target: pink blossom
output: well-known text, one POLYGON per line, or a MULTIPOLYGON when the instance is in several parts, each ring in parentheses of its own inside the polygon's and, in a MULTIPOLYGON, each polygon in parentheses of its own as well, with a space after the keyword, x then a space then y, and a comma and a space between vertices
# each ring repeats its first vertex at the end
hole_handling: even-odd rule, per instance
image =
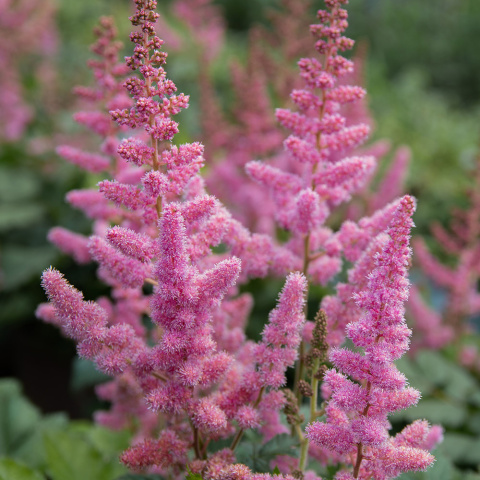
POLYGON ((48 234, 48 240, 57 246, 62 251, 70 255, 79 263, 88 263, 91 259, 91 257, 88 246, 88 238, 82 235, 77 234, 61 227, 53 227, 48 234))
MULTIPOLYGON (((366 290, 355 295, 357 305, 365 311, 360 320, 347 326, 347 333, 357 347, 363 347, 364 354, 343 349, 334 349, 330 355, 331 362, 340 370, 355 380, 367 382, 362 387, 331 371, 325 376, 332 392, 329 404, 334 410, 327 409, 327 423, 315 423, 307 427, 307 436, 316 443, 340 454, 357 451, 357 459, 354 466, 354 478, 358 478, 360 467, 366 472, 386 478, 393 478, 403 471, 424 469, 433 462, 433 457, 420 447, 396 447, 395 441, 401 442, 401 436, 391 441, 387 431, 388 425, 386 417, 390 411, 416 404, 420 394, 413 389, 405 387, 406 379, 391 362, 402 355, 408 348, 408 339, 410 332, 405 325, 403 304, 407 298, 408 283, 406 276, 410 252, 408 245, 409 233, 413 223, 411 219, 415 205, 411 197, 406 196, 401 199, 397 209, 393 214, 387 231, 389 239, 375 258, 375 267, 369 276, 366 290), (344 420, 338 425, 337 409, 345 414, 344 420), (386 460, 387 451, 390 460, 386 460)), ((416 432, 421 424, 416 423, 405 430, 405 439, 416 432)), ((423 437, 428 433, 428 426, 424 424, 423 437)))
POLYGON ((88 171, 96 173, 107 170, 110 165, 110 159, 102 155, 88 153, 76 148, 65 145, 57 147, 57 153, 68 161, 88 171))

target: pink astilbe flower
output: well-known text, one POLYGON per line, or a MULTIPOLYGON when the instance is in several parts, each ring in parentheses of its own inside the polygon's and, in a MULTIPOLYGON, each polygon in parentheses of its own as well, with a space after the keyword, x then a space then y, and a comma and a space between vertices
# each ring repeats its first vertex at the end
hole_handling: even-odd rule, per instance
POLYGON ((292 366, 297 358, 297 352, 301 339, 301 333, 305 318, 303 310, 307 285, 305 277, 297 272, 288 276, 283 290, 280 295, 277 308, 270 313, 269 321, 262 333, 262 341, 259 345, 256 355, 259 367, 260 381, 262 385, 278 388, 286 383, 285 373, 288 366, 292 366))
MULTIPOLYGON (((77 349, 80 356, 94 360, 98 368, 108 374, 120 373, 127 369, 135 357, 143 352, 146 347, 143 341, 135 335, 132 328, 127 325, 107 326, 107 313, 97 303, 84 301, 82 293, 71 286, 57 270, 50 269, 45 271, 42 277, 42 284, 55 310, 56 323, 60 325, 63 331, 79 343, 77 349)), ((40 315, 45 314, 45 308, 36 312, 40 315)))
POLYGON ((88 238, 82 235, 70 231, 62 227, 53 227, 48 234, 48 240, 64 252, 70 255, 79 263, 87 263, 90 261, 91 257, 88 246, 88 238))
MULTIPOLYGON (((348 336, 365 354, 335 348, 329 356, 339 371, 326 372, 324 390, 330 397, 324 426, 312 424, 309 433, 319 458, 329 449, 334 451, 330 458, 342 463, 358 458, 354 473, 339 473, 339 477, 366 478, 366 471, 390 475, 432 461, 424 449, 433 446, 442 433, 418 422, 391 440, 387 414, 416 403, 419 392, 405 386, 406 379, 391 363, 407 350, 410 332, 402 318, 407 284, 408 236, 414 204, 409 196, 392 203, 372 216, 344 223, 337 234, 325 225, 333 209, 346 201, 369 180, 376 160, 355 151, 369 133, 367 125, 345 119, 343 106, 364 97, 365 90, 338 82, 352 70, 352 63, 338 54, 354 44, 342 34, 348 24, 341 0, 326 0, 328 10, 318 12, 322 23, 311 27, 321 59, 306 58, 299 61, 301 82, 291 95, 297 111, 277 110, 277 120, 292 131, 278 155, 279 130, 268 117, 265 78, 249 78, 250 67, 234 72, 234 82, 246 98, 243 112, 241 95, 238 107, 239 137, 220 148, 239 147, 232 163, 237 170, 256 154, 276 154, 272 163, 249 162, 246 173, 257 182, 248 207, 261 205, 271 217, 262 227, 273 232, 273 217, 289 238, 283 245, 266 233, 251 233, 219 200, 208 194, 199 173, 204 164, 204 146, 200 143, 173 145, 179 126, 173 117, 188 106, 189 97, 179 92, 164 70, 167 56, 155 31, 156 0, 133 0, 136 8, 130 19, 136 30, 130 34, 134 53, 126 59, 126 66, 134 73, 119 86, 126 69, 116 65, 118 48, 110 21, 103 20, 95 50, 100 59, 91 63, 98 86, 94 89, 82 88, 77 91, 98 108, 76 114, 76 119, 102 137, 101 156, 61 146, 64 157, 91 171, 105 170, 109 177, 98 184, 98 190, 70 191, 67 200, 94 220, 93 234, 88 240, 57 229, 50 235, 54 241, 83 262, 91 258, 99 264, 98 277, 112 288, 109 296, 90 303, 53 268, 44 272, 43 283, 51 304, 39 306, 37 314, 48 322, 57 325, 78 343, 78 352, 114 379, 98 387, 98 395, 111 403, 110 409, 96 413, 96 421, 115 429, 129 428, 133 434, 132 445, 120 458, 131 469, 178 479, 189 470, 207 480, 292 480, 305 474, 305 480, 321 480, 307 468, 309 440, 302 434, 299 406, 302 396, 311 397, 310 420, 318 418, 318 383, 324 375, 327 355, 327 321, 321 312, 311 327, 306 327, 308 280, 326 284, 342 269, 342 254, 353 263, 348 279, 331 302, 333 343, 341 344, 346 326, 348 336), (264 442, 291 431, 283 421, 282 409, 302 444, 297 469, 290 458, 281 458, 284 475, 257 474, 236 461, 235 451, 248 429, 256 429, 264 442), (264 277, 270 272, 287 278, 275 309, 271 312, 258 343, 246 339, 245 329, 253 300, 236 286, 250 277, 264 277), (288 370, 298 359, 294 393, 285 388, 288 370), (231 447, 214 451, 217 440, 228 440, 231 447), (325 428, 325 435, 319 440, 318 430, 325 428), (396 462, 387 464, 385 459, 394 456, 396 462), (306 353, 305 338, 312 348, 306 353), (109 122, 105 110, 117 124, 109 122)), ((201 11, 184 10, 183 17, 201 31, 208 22, 204 12, 219 13, 207 0, 183 1, 182 5, 195 4, 201 11)), ((234 179, 225 186, 232 191, 246 178, 226 170, 222 179, 234 179)), ((244 189, 237 198, 247 198, 244 189)))
POLYGON ((57 148, 57 152, 61 157, 85 170, 96 173, 106 170, 110 167, 110 159, 106 156, 85 152, 79 149, 65 145, 64 145, 57 148))
POLYGON ((326 410, 327 423, 316 422, 307 427, 307 436, 310 440, 339 454, 354 457, 352 478, 394 478, 403 472, 411 470, 423 470, 435 460, 425 449, 424 441, 430 429, 426 422, 414 424, 392 439, 389 435, 387 415, 393 411, 413 405, 418 401, 420 393, 406 386, 406 379, 394 366, 393 361, 403 355, 408 348, 410 332, 405 323, 403 305, 408 296, 407 268, 409 264, 410 250, 408 243, 410 230, 413 225, 411 217, 415 208, 414 200, 406 195, 401 201, 386 232, 389 238, 374 258, 374 270, 369 274, 366 289, 354 295, 357 305, 364 312, 360 319, 347 325, 347 334, 355 346, 363 349, 364 354, 344 349, 334 349, 330 354, 330 359, 336 368, 347 376, 330 369, 325 376, 325 381, 332 391, 326 410), (422 438, 418 442, 413 441, 414 434, 422 438), (407 438, 413 438, 409 444, 407 438))
POLYGON ((277 120, 286 128, 293 132, 284 143, 287 155, 296 161, 297 167, 289 171, 275 166, 254 162, 247 163, 246 169, 251 178, 269 189, 276 207, 275 216, 280 226, 293 234, 288 246, 303 262, 304 272, 325 283, 339 271, 342 263, 334 258, 339 257, 341 250, 327 252, 327 245, 319 243, 312 248, 316 231, 323 227, 333 207, 350 199, 352 194, 360 189, 370 177, 375 164, 374 157, 342 157, 341 152, 350 152, 367 138, 369 130, 366 124, 347 125, 345 117, 338 113, 342 104, 362 98, 366 92, 359 88, 349 90, 338 84, 339 79, 353 69, 353 63, 340 56, 339 52, 353 47, 353 41, 341 35, 347 26, 347 12, 336 2, 328 5, 329 10, 319 12, 319 17, 323 23, 311 26, 311 31, 317 39, 316 48, 323 56, 322 62, 313 57, 299 60, 300 75, 306 85, 302 89, 298 88, 292 92, 291 97, 298 110, 277 109, 277 120), (313 265, 313 259, 320 255, 330 257, 318 262, 327 264, 329 275, 319 275, 320 265, 313 265))
POLYGON ((132 447, 122 454, 121 461, 134 470, 142 470, 148 466, 180 467, 185 464, 187 454, 188 444, 179 438, 174 431, 168 430, 164 430, 160 435, 159 440, 147 440, 132 447))

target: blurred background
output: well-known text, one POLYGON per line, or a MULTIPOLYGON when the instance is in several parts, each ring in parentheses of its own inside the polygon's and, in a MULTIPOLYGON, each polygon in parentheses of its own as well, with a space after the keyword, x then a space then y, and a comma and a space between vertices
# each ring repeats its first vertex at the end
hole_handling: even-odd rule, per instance
MULTIPOLYGON (((126 0, 56 0, 18 1, 23 7, 8 17, 1 10, 15 7, 14 1, 0 3, 0 32, 3 44, 0 61, 6 62, 1 74, 7 86, 1 90, 0 171, 0 376, 18 378, 26 395, 43 413, 65 411, 73 418, 89 418, 98 405, 92 386, 103 378, 91 368, 75 359, 75 347, 55 329, 36 320, 34 314, 36 306, 45 299, 39 280, 43 268, 54 265, 64 273, 71 283, 80 287, 88 298, 95 298, 106 292, 96 277, 94 264, 79 266, 47 242, 46 235, 51 226, 59 225, 87 234, 91 225, 83 215, 66 204, 63 197, 70 189, 96 185, 99 177, 88 175, 56 156, 55 147, 85 133, 71 118, 78 105, 71 87, 90 84, 93 78, 85 63, 91 56, 89 46, 94 40, 92 29, 102 14, 115 17, 126 55, 131 47, 128 43, 130 2, 126 0), (18 100, 15 114, 7 110, 14 96, 18 100)), ((468 203, 465 193, 476 165, 480 138, 480 2, 476 0, 352 0, 349 8, 350 26, 347 33, 362 51, 364 83, 368 91, 368 100, 375 127, 371 140, 388 139, 394 147, 408 145, 413 154, 405 190, 419 198, 419 204, 415 219, 418 234, 429 236, 429 226, 433 220, 445 224, 454 206, 465 207, 468 203)), ((271 12, 281 7, 279 0, 220 0, 215 3, 221 8, 227 27, 226 44, 209 68, 218 93, 225 105, 231 103, 229 62, 234 58, 243 63, 247 57, 248 33, 255 25, 271 30, 271 12)), ((185 26, 171 11, 173 1, 159 0, 159 9, 168 28, 165 49, 170 52, 167 69, 180 90, 191 95, 191 106, 181 117, 181 142, 194 139, 199 132, 199 67, 194 48, 178 48, 178 38, 185 37, 185 26)), ((256 314, 260 317, 270 309, 276 294, 263 289, 276 289, 259 283, 253 285, 259 304, 256 314)), ((315 12, 323 3, 312 2, 311 23, 315 22, 315 12)), ((252 336, 260 330, 252 327, 252 336)))

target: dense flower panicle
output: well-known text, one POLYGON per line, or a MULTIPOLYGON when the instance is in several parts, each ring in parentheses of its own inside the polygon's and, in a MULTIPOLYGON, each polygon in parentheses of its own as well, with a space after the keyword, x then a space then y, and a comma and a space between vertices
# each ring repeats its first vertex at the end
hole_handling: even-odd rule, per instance
POLYGON ((154 149, 146 144, 141 140, 137 138, 133 137, 134 138, 124 139, 118 146, 117 151, 120 156, 124 159, 138 166, 151 163, 154 153, 154 149))
POLYGON ((92 303, 85 302, 83 299, 83 294, 68 284, 61 273, 52 268, 45 271, 42 277, 42 285, 55 309, 56 316, 63 321, 64 328, 68 335, 79 341, 88 340, 90 336, 97 337, 98 342, 105 336, 106 318, 106 313, 99 306, 92 303))
POLYGON ((84 189, 82 190, 73 190, 67 193, 66 198, 67 202, 71 204, 72 206, 81 210, 85 213, 86 216, 93 219, 110 220, 118 216, 120 213, 119 209, 109 204, 102 194, 96 190, 90 189, 84 189))
POLYGON ((111 244, 121 252, 126 255, 136 259, 147 264, 156 254, 155 246, 150 237, 144 234, 136 232, 130 229, 118 226, 116 226, 107 231, 106 237, 111 244))
POLYGON ((102 155, 88 153, 76 148, 65 145, 57 148, 57 153, 68 161, 88 171, 96 173, 107 170, 110 165, 110 159, 102 155))
POLYGON ((129 185, 114 181, 105 180, 99 183, 99 191, 109 200, 113 201, 118 206, 124 206, 129 209, 134 211, 140 209, 145 208, 147 205, 152 204, 153 200, 140 189, 133 185, 129 185))
POLYGON ((88 238, 82 235, 70 231, 62 227, 53 227, 48 234, 48 240, 57 246, 61 251, 70 255, 79 263, 88 263, 91 259, 91 257, 88 246, 88 238))
MULTIPOLYGON (((245 70, 233 66, 233 82, 240 93, 235 107, 239 125, 215 143, 231 157, 233 167, 213 166, 225 185, 248 219, 256 218, 260 231, 274 232, 273 216, 290 238, 282 246, 270 234, 252 233, 214 197, 208 194, 199 172, 204 164, 204 146, 198 142, 175 146, 171 141, 180 128, 174 118, 190 101, 166 76, 164 42, 155 34, 156 0, 134 0, 136 9, 130 19, 136 30, 129 36, 135 47, 122 68, 117 63, 119 48, 111 21, 103 18, 94 50, 98 58, 90 63, 97 87, 76 89, 83 98, 102 108, 78 113, 76 119, 103 137, 101 156, 65 146, 58 149, 69 161, 95 173, 105 169, 109 177, 98 184, 99 190, 71 191, 67 199, 95 221, 90 240, 59 228, 51 231, 52 240, 80 261, 97 260, 99 278, 112 287, 110 296, 89 303, 55 269, 45 271, 42 282, 51 303, 38 308, 37 315, 59 327, 78 342, 78 354, 91 360, 114 380, 98 386, 98 395, 112 404, 108 411, 97 412, 96 421, 115 429, 130 428, 135 436, 120 460, 131 469, 179 479, 188 470, 206 480, 292 480, 304 475, 305 480, 322 480, 307 468, 309 438, 319 457, 332 450, 331 458, 343 463, 357 459, 353 474, 339 472, 336 478, 386 478, 403 470, 424 468, 432 459, 423 449, 431 448, 442 434, 424 422, 415 423, 391 439, 387 414, 418 402, 419 393, 406 385, 406 378, 391 363, 407 350, 410 333, 403 320, 403 303, 407 296, 408 238, 415 201, 408 196, 391 204, 378 214, 343 224, 338 234, 324 225, 334 207, 347 201, 371 179, 375 159, 354 150, 368 136, 369 126, 358 122, 363 114, 345 116, 345 105, 363 99, 364 89, 343 85, 340 79, 352 73, 353 63, 338 54, 354 45, 343 33, 347 26, 344 0, 326 0, 327 10, 318 12, 322 24, 311 27, 321 59, 304 58, 299 62, 301 86, 295 81, 291 97, 298 111, 277 110, 278 121, 293 132, 282 145, 281 134, 268 114, 267 90, 259 51, 245 70), (302 459, 297 468, 292 456, 278 457, 283 475, 257 474, 236 461, 234 451, 247 429, 256 429, 265 442, 290 431, 280 414, 298 405, 297 394, 284 389, 287 369, 300 359, 298 395, 312 396, 311 419, 317 418, 318 382, 322 377, 330 398, 325 410, 327 424, 313 423, 302 441, 302 459), (363 353, 333 347, 329 358, 340 372, 324 367, 328 347, 325 321, 320 344, 318 329, 306 327, 308 280, 326 285, 342 268, 342 254, 355 263, 330 303, 332 344, 339 345, 345 333, 363 353), (245 329, 252 306, 252 296, 240 293, 236 283, 271 273, 288 277, 258 343, 247 339, 245 329), (274 154, 272 163, 249 162, 245 170, 260 186, 235 192, 245 181, 243 166, 254 157, 274 154), (231 447, 210 454, 210 442, 231 438, 231 447), (312 344, 311 353, 304 355, 303 338, 312 344), (127 68, 133 75, 123 81, 127 68), (116 124, 107 121, 106 109, 116 124), (249 215, 260 206, 263 213, 249 215), (301 377, 311 376, 311 386, 301 377)), ((204 34, 201 46, 207 66, 218 46, 204 43, 223 32, 216 7, 207 0, 181 0, 179 11, 185 21, 204 34)), ((292 0, 284 1, 287 8, 302 15, 309 8, 292 0)))
POLYGON ((174 8, 176 15, 189 25, 190 31, 198 42, 201 49, 201 56, 209 63, 216 57, 223 44, 223 38, 225 31, 224 19, 217 5, 212 4, 211 0, 180 0, 175 3, 174 8))
MULTIPOLYGON (((388 434, 389 424, 386 417, 390 412, 413 405, 419 400, 419 392, 406 386, 406 379, 394 366, 392 362, 408 350, 410 331, 405 325, 403 305, 408 296, 407 269, 409 265, 410 250, 408 243, 410 230, 413 225, 411 217, 415 208, 415 202, 411 197, 406 196, 401 199, 386 231, 388 239, 374 258, 374 269, 368 276, 368 282, 365 290, 355 294, 356 303, 364 312, 360 319, 347 325, 347 334, 357 348, 362 346, 364 353, 350 351, 346 349, 334 349, 329 356, 335 366, 354 380, 353 382, 334 370, 327 372, 325 379, 331 390, 331 397, 326 411, 327 423, 315 423, 307 427, 307 436, 314 442, 340 454, 355 454, 353 478, 362 478, 366 475, 372 475, 376 478, 394 478, 404 471, 424 469, 433 462, 433 458, 425 449, 423 444, 405 446, 400 437, 391 439, 388 434)), ((426 435, 429 429, 426 422, 421 425, 426 435)), ((418 425, 413 425, 405 432, 414 432, 418 425)))
POLYGON ((91 236, 89 243, 89 247, 92 257, 104 268, 109 271, 110 275, 123 286, 127 288, 141 287, 150 273, 150 266, 134 258, 129 258, 118 251, 103 239, 97 236, 91 236))
POLYGON ((297 357, 297 350, 301 340, 301 333, 305 318, 303 310, 307 285, 306 278, 297 272, 288 276, 285 286, 280 295, 277 308, 270 313, 269 320, 262 334, 262 342, 258 345, 257 358, 262 384, 278 388, 286 382, 285 373, 287 367, 292 365, 297 357))
POLYGON ((121 461, 134 470, 138 470, 142 471, 145 467, 154 466, 184 466, 186 459, 188 446, 187 442, 181 440, 173 430, 164 430, 160 435, 159 440, 152 440, 148 439, 143 442, 132 447, 122 454, 121 461))
POLYGON ((341 269, 340 250, 324 256, 328 247, 323 243, 314 244, 315 233, 324 227, 333 207, 347 201, 370 180, 375 164, 374 157, 363 157, 352 155, 344 159, 340 153, 349 154, 367 138, 370 128, 365 124, 350 124, 342 113, 342 104, 361 99, 365 93, 364 89, 339 85, 340 79, 352 71, 353 63, 340 56, 338 52, 352 47, 354 42, 341 35, 347 26, 345 11, 336 4, 319 13, 322 24, 311 26, 311 32, 317 39, 316 47, 323 56, 322 61, 315 58, 304 58, 299 61, 300 75, 305 84, 304 88, 295 88, 290 95, 299 111, 282 108, 276 110, 277 120, 286 128, 293 132, 284 143, 286 157, 290 163, 277 166, 263 164, 257 161, 248 163, 245 169, 252 179, 268 188, 275 206, 274 214, 280 226, 290 232, 292 237, 286 246, 304 264, 305 272, 314 281, 325 284, 341 269))

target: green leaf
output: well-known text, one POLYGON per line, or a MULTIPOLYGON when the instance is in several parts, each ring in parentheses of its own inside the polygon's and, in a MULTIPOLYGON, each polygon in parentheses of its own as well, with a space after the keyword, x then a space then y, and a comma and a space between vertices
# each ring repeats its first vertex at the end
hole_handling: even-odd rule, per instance
POLYGON ((40 188, 40 184, 37 177, 34 173, 18 169, 0 168, 0 202, 17 202, 21 200, 29 199, 38 194, 40 188))
POLYGON ((19 383, 12 379, 5 379, 0 382, 0 455, 14 456, 23 443, 33 434, 40 419, 40 414, 37 408, 35 407, 21 395, 21 389, 19 383))
POLYGON ((68 417, 63 413, 58 413, 43 417, 35 426, 33 433, 29 436, 15 452, 15 457, 21 460, 30 466, 37 468, 45 468, 46 462, 46 454, 44 440, 47 433, 53 434, 58 431, 64 430, 68 424, 68 417))
POLYGON ((97 369, 96 368, 92 361, 77 357, 73 360, 72 369, 71 387, 75 392, 84 388, 93 386, 106 381, 111 378, 97 369))
POLYGON ((444 454, 446 456, 455 462, 463 462, 477 465, 480 461, 480 439, 477 439, 471 436, 457 433, 447 433, 443 442, 441 450, 444 454))
MULTIPOLYGON (((115 480, 163 480, 163 477, 159 475, 153 474, 132 474, 130 473, 116 478, 115 480)), ((189 478, 187 475, 187 479, 189 478)))
POLYGON ((43 467, 45 463, 44 435, 48 432, 52 433, 64 429, 68 421, 63 413, 41 416, 37 408, 30 403, 22 394, 20 384, 14 379, 5 379, 0 382, 0 455, 6 455, 22 461, 30 466, 37 468, 43 467))
POLYGON ((279 470, 278 466, 275 466, 275 467, 272 472, 272 475, 281 475, 280 468, 279 470))
POLYGON ((417 363, 424 372, 426 376, 438 385, 445 387, 445 392, 450 396, 461 401, 465 401, 468 396, 477 390, 477 384, 474 378, 462 368, 447 359, 439 352, 422 350, 417 357, 417 363))
POLYGON ((480 388, 478 388, 477 391, 472 394, 468 399, 469 402, 478 407, 480 407, 480 388))
POLYGON ((396 364, 397 368, 403 373, 405 374, 411 386, 421 390, 423 395, 427 395, 433 391, 435 387, 434 383, 430 379, 426 377, 417 364, 415 364, 412 360, 405 356, 397 361, 396 364))
POLYGON ((55 248, 51 246, 27 247, 22 247, 7 245, 2 252, 1 262, 4 275, 4 280, 3 289, 8 291, 17 288, 35 276, 39 279, 42 271, 53 263, 58 254, 55 248))
POLYGON ((40 205, 32 203, 30 204, 20 204, 4 205, 0 206, 0 233, 14 228, 27 227, 33 223, 37 223, 44 213, 44 208, 40 205))
POLYGON ((187 467, 187 472, 186 479, 189 480, 203 480, 201 475, 202 474, 190 472, 192 471, 187 467))
POLYGON ((445 455, 441 454, 436 454, 436 460, 432 467, 428 468, 424 475, 424 480, 455 480, 455 470, 453 465, 451 461, 445 455))
POLYGON ((80 429, 74 424, 65 432, 58 432, 54 435, 47 435, 45 439, 45 445, 47 457, 47 469, 53 480, 83 480, 87 479, 104 480, 113 480, 126 471, 120 463, 118 459, 118 454, 114 456, 107 455, 97 449, 89 437, 86 425, 82 425, 80 429))
POLYGON ((461 406, 455 405, 444 400, 436 399, 425 399, 420 401, 418 405, 401 412, 396 413, 392 418, 394 420, 400 420, 400 419, 411 422, 419 418, 424 418, 431 423, 439 423, 445 426, 452 427, 459 427, 466 421, 468 413, 466 408, 461 406))
POLYGON ((98 425, 91 425, 86 434, 88 439, 95 448, 105 456, 118 459, 120 453, 122 452, 130 446, 131 433, 125 430, 121 431, 114 431, 98 425))
POLYGON ((480 413, 476 413, 471 415, 468 421, 468 426, 469 430, 475 433, 480 434, 480 413))
POLYGON ((263 445, 261 443, 261 436, 252 432, 247 432, 245 438, 240 445, 236 453, 237 461, 246 465, 256 472, 263 473, 270 473, 270 462, 279 455, 297 455, 298 442, 289 435, 285 434, 279 435, 275 437, 263 445))
POLYGON ((0 459, 0 480, 45 480, 45 477, 40 473, 22 464, 18 463, 12 459, 8 458, 0 459))

